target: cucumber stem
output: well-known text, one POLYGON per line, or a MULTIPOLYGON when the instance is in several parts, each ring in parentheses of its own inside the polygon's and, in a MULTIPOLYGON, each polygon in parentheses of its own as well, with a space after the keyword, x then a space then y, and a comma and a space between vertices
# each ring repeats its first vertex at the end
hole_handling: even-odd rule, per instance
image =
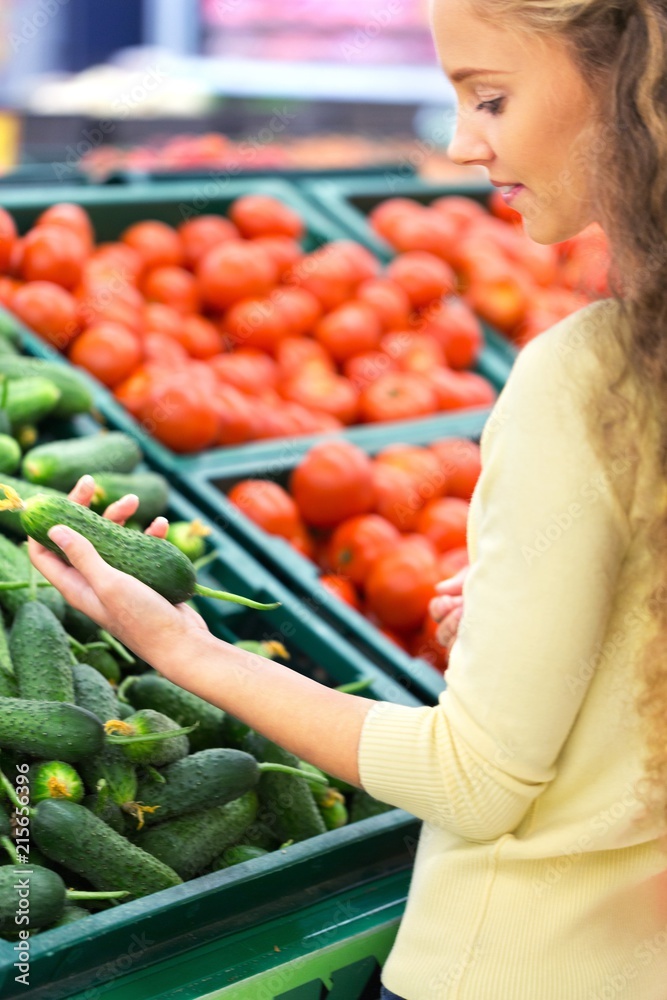
POLYGON ((13 806, 18 809, 23 808, 23 805, 18 798, 14 787, 1 770, 0 771, 0 782, 13 806))
POLYGON ((17 851, 15 846, 9 838, 3 835, 4 836, 0 836, 0 844, 6 851, 9 855, 14 865, 18 865, 19 864, 17 851))
POLYGON ((364 679, 335 687, 335 690, 345 693, 355 693, 369 688, 373 683, 373 679, 369 678, 364 679))
POLYGON ((167 779, 165 777, 157 768, 152 765, 143 765, 148 773, 151 779, 152 780, 158 783, 167 783, 167 779))
MULTIPOLYGON (((32 585, 30 581, 11 581, 6 582, 0 582, 0 591, 9 591, 22 589, 26 589, 32 585)), ((53 587, 47 580, 42 581, 36 580, 36 587, 53 587)))
POLYGON ((66 896, 68 900, 103 899, 111 899, 123 897, 129 895, 129 890, 107 891, 98 891, 66 890, 66 896))
POLYGON ((276 763, 264 762, 258 763, 258 768, 261 772, 268 771, 275 771, 292 774, 304 778, 309 782, 324 786, 328 785, 328 778, 305 772, 301 769, 276 763))
POLYGON ((115 735, 105 728, 114 722, 119 722, 124 720, 109 720, 104 726, 106 734, 105 738, 106 742, 118 745, 123 745, 140 742, 153 742, 175 737, 180 735, 184 735, 189 733, 198 727, 198 722, 188 727, 181 727, 171 731, 145 734, 127 735, 115 735))
POLYGON ((207 565, 211 562, 218 556, 218 552, 215 550, 197 559, 193 563, 193 568, 198 572, 202 568, 207 565))
POLYGON ((98 641, 85 644, 81 643, 73 637, 68 635, 68 641, 72 650, 79 655, 83 655, 90 650, 101 649, 108 649, 106 642, 98 641))
POLYGON ((222 591, 212 589, 196 583, 194 590, 198 595, 231 602, 243 605, 258 610, 271 610, 279 607, 281 602, 276 602, 268 604, 263 604, 241 596, 222 591))
POLYGON ((124 704, 130 704, 125 695, 126 690, 138 679, 135 675, 128 675, 121 683, 117 689, 116 694, 118 700, 124 704))
POLYGON ((99 634, 102 639, 108 648, 110 648, 116 652, 118 656, 126 662, 132 664, 136 662, 135 657, 127 650, 125 646, 107 631, 103 629, 100 629, 99 634))

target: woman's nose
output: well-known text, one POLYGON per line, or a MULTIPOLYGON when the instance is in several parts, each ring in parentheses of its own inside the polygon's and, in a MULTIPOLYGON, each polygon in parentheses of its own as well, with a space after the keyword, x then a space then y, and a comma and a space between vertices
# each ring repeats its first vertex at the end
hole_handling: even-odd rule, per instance
POLYGON ((447 155, 453 162, 462 165, 486 165, 492 160, 494 155, 490 145, 484 137, 478 130, 473 128, 464 111, 460 112, 457 121, 456 129, 453 137, 447 148, 447 155))

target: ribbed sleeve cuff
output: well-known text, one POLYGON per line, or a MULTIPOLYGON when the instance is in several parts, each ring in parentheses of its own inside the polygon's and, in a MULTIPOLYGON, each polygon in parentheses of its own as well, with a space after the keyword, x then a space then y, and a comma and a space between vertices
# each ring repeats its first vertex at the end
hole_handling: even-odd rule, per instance
POLYGON ((361 733, 358 756, 359 773, 362 786, 369 794, 382 801, 403 808, 404 797, 400 791, 413 786, 420 780, 420 756, 414 751, 423 738, 424 722, 433 709, 428 707, 418 708, 386 702, 377 702, 367 715, 361 733))

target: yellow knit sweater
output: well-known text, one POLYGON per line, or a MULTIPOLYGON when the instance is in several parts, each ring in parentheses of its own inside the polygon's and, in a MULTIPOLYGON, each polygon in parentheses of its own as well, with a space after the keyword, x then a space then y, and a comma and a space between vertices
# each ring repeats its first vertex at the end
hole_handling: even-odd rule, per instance
POLYGON ((464 585, 464 612, 438 706, 418 708, 379 702, 368 715, 361 734, 359 765, 363 788, 424 820, 405 914, 382 976, 385 986, 407 1000, 667 1000, 667 887, 660 875, 667 867, 656 826, 643 819, 638 789, 644 751, 642 723, 633 704, 638 686, 636 660, 656 628, 646 605, 658 578, 646 539, 652 516, 667 508, 667 489, 658 469, 658 424, 650 395, 629 376, 618 393, 630 405, 613 430, 613 445, 599 450, 587 425, 586 400, 606 398, 606 389, 622 370, 619 341, 629 333, 611 300, 585 307, 524 347, 485 427, 481 442, 483 470, 472 498, 468 526, 470 570, 464 585))

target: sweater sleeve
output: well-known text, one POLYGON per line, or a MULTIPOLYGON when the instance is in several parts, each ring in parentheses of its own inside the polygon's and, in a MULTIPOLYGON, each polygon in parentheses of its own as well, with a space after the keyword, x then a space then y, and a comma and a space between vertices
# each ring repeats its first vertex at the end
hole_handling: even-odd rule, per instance
POLYGON ((447 686, 435 707, 416 708, 380 702, 367 714, 358 749, 361 784, 370 794, 471 841, 489 841, 516 828, 532 802, 556 775, 559 754, 573 725, 597 664, 630 534, 625 485, 633 470, 606 468, 586 432, 582 401, 601 380, 581 350, 572 357, 557 349, 574 321, 572 317, 525 345, 483 431, 482 472, 472 498, 468 526, 470 569, 463 586, 464 610, 446 674, 447 686), (574 391, 574 380, 584 381, 583 396, 574 391))

